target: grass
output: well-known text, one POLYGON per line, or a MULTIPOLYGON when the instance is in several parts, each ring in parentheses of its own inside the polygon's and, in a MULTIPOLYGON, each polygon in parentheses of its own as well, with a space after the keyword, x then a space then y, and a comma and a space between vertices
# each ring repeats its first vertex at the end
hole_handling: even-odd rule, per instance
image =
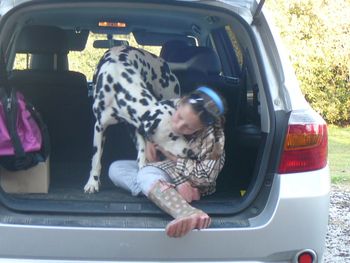
POLYGON ((350 187, 350 127, 343 128, 334 126, 328 126, 329 140, 329 149, 328 156, 331 174, 332 183, 337 184, 344 184, 350 187))

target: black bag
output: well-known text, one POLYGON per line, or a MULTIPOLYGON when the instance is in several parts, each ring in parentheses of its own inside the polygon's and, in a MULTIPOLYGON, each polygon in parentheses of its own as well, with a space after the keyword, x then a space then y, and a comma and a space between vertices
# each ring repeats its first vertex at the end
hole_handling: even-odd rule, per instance
POLYGON ((21 170, 30 168, 36 165, 40 162, 44 162, 48 156, 50 151, 49 136, 47 128, 40 115, 31 104, 26 101, 23 94, 8 86, 7 74, 6 67, 3 58, 0 58, 0 137, 0 165, 8 170, 13 171, 21 170))

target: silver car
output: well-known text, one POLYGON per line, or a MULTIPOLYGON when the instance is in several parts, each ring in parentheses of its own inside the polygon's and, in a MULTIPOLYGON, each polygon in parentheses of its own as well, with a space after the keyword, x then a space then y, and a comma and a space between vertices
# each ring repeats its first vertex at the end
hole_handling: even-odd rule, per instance
POLYGON ((214 0, 183 1, 179 0, 123 1, 92 0, 48 1, 4 1, 0 5, 0 44, 2 60, 6 65, 9 86, 22 92, 41 114, 50 134, 50 157, 44 162, 28 170, 8 171, 3 166, 0 170, 0 262, 291 262, 322 262, 328 221, 330 177, 327 161, 327 126, 323 119, 311 108, 302 95, 288 57, 263 10, 264 1, 242 0, 214 0), (225 124, 226 144, 226 163, 218 178, 216 193, 192 203, 212 216, 210 228, 199 231, 195 230, 182 238, 168 238, 164 229, 171 218, 142 196, 135 197, 113 185, 107 177, 108 166, 116 159, 136 159, 136 151, 127 125, 111 126, 107 131, 102 163, 101 185, 99 193, 85 194, 83 188, 88 178, 93 151, 92 74, 101 55, 109 47, 120 44, 141 47, 165 59, 180 82, 182 92, 188 92, 195 86, 205 84, 214 86, 224 94, 229 108, 225 124))

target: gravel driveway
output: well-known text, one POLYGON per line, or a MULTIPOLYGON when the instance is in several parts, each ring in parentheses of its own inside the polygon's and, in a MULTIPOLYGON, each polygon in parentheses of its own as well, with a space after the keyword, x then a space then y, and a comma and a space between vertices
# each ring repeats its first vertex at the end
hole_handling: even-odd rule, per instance
POLYGON ((326 240, 326 247, 327 247, 324 260, 325 263, 350 263, 350 187, 342 187, 333 185, 331 193, 330 210, 328 232, 326 240))

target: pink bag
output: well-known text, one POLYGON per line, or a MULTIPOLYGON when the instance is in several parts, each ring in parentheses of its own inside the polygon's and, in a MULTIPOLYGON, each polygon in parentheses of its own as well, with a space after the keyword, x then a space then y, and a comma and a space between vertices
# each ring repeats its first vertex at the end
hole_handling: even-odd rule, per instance
POLYGON ((23 96, 20 92, 16 92, 17 102, 17 107, 15 127, 13 127, 8 117, 13 114, 10 110, 16 102, 12 101, 8 101, 5 103, 9 105, 4 105, 3 106, 4 102, 0 102, 0 156, 13 155, 15 154, 15 150, 12 136, 11 135, 11 129, 15 129, 17 133, 24 152, 32 152, 40 150, 42 144, 42 140, 41 131, 37 123, 30 112, 26 107, 26 104, 23 96))

